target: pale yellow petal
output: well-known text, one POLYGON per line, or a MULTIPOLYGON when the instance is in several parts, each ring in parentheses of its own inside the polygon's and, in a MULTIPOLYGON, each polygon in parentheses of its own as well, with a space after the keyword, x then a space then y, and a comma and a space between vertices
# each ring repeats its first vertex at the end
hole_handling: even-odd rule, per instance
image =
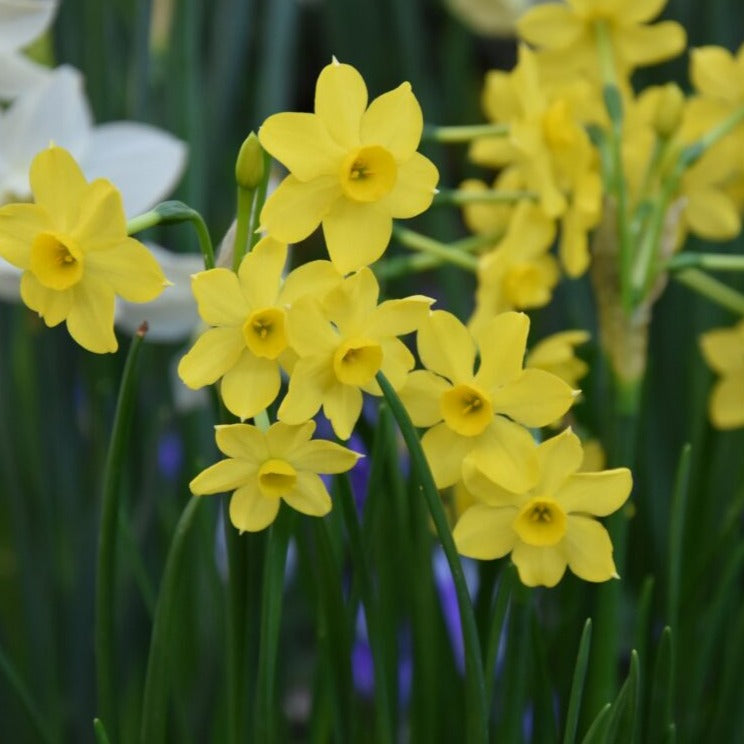
POLYGON ((329 320, 316 301, 311 297, 304 297, 294 303, 287 313, 287 332, 290 345, 301 357, 322 355, 331 356, 339 343, 339 336, 333 329, 329 320))
POLYGON ((261 309, 275 305, 277 300, 282 274, 287 256, 287 245, 269 237, 264 237, 256 245, 252 251, 243 258, 238 273, 241 288, 251 310, 261 309))
POLYGON ((569 515, 567 519, 567 532, 560 546, 566 557, 569 567, 573 573, 583 580, 594 582, 602 582, 618 576, 612 556, 613 548, 609 535, 604 527, 594 519, 573 515, 569 515))
POLYGON ((715 384, 710 400, 709 409, 711 421, 715 427, 722 429, 731 429, 744 426, 744 369, 739 372, 725 376, 715 384))
POLYGON ((375 98, 361 118, 361 143, 365 145, 380 145, 389 151, 399 163, 411 157, 419 145, 423 129, 423 115, 419 104, 412 91, 410 83, 404 82, 395 89, 375 98))
POLYGON ((262 210, 260 218, 261 226, 274 238, 285 243, 297 242, 309 236, 319 225, 334 203, 343 194, 338 176, 322 176, 307 182, 302 182, 291 175, 286 177, 267 200, 262 210))
POLYGON ((105 248, 121 242, 127 236, 126 221, 121 194, 110 182, 103 179, 98 179, 87 185, 78 207, 78 213, 74 226, 70 226, 69 232, 81 245, 86 252, 100 248, 105 248))
POLYGON ((583 460, 583 451, 580 440, 569 427, 556 436, 542 442, 537 448, 537 457, 540 469, 540 477, 538 490, 543 493, 553 495, 564 483, 568 477, 579 469, 583 460))
POLYGON ((436 486, 441 489, 451 486, 462 479, 462 464, 465 457, 472 448, 474 443, 471 438, 462 436, 451 430, 445 423, 441 422, 432 427, 423 435, 421 442, 427 461, 432 473, 436 486))
POLYGON ((289 273, 279 294, 279 304, 292 305, 298 298, 308 295, 321 299, 342 281, 342 277, 330 261, 317 260, 302 265, 289 273))
POLYGON ((472 380, 476 349, 475 343, 468 329, 452 313, 437 310, 432 312, 427 320, 421 326, 418 332, 417 341, 419 357, 426 368, 455 382, 472 380))
POLYGON ((281 501, 277 498, 264 496, 256 482, 237 489, 231 498, 229 506, 229 513, 232 524, 241 532, 256 532, 264 529, 270 525, 277 516, 281 501))
POLYGON ((732 96, 731 82, 736 76, 735 61, 730 51, 723 47, 711 45, 694 48, 690 52, 690 79, 696 90, 704 95, 726 101, 732 96))
POLYGON ((70 154, 64 149, 57 147, 49 147, 38 154, 31 163, 29 177, 36 204, 43 208, 49 216, 57 230, 68 231, 72 229, 78 220, 80 205, 84 197, 88 184, 81 170, 70 154))
POLYGON ((488 391, 506 384, 518 378, 521 373, 530 324, 529 318, 526 314, 518 312, 506 312, 498 315, 491 320, 479 326, 475 334, 481 358, 476 380, 488 391))
POLYGON ((350 336, 367 335, 366 325, 370 315, 375 312, 379 295, 379 285, 372 271, 368 267, 364 267, 356 273, 346 278, 336 287, 327 294, 323 301, 322 306, 327 318, 335 324, 341 336, 350 336))
POLYGON ((221 452, 229 457, 253 462, 257 467, 269 457, 265 436, 257 427, 247 424, 228 424, 215 426, 215 438, 217 446, 221 452))
POLYGON ((225 327, 210 329, 200 336, 190 350, 180 361, 178 367, 178 374, 182 381, 190 388, 197 389, 213 383, 221 377, 236 364, 245 348, 245 343, 240 328, 225 327))
POLYGON ((398 336, 408 334, 418 329, 429 316, 429 309, 435 300, 424 296, 418 295, 395 300, 388 300, 382 303, 374 309, 365 327, 371 337, 376 338, 383 336, 398 336))
POLYGON ((517 508, 530 496, 527 494, 516 494, 500 486, 485 475, 477 466, 477 457, 466 458, 463 464, 463 483, 468 492, 478 501, 492 507, 500 507, 509 506, 517 508))
POLYGON ((347 440, 351 435, 361 413, 363 400, 362 392, 357 387, 336 383, 329 387, 323 400, 323 409, 324 413, 331 423, 336 436, 340 439, 347 440))
POLYGON ((100 283, 88 281, 84 278, 73 287, 73 300, 66 322, 68 330, 75 341, 88 350, 97 353, 115 352, 119 346, 114 331, 115 294, 111 288, 100 283))
POLYGON ((367 106, 367 90, 363 78, 356 69, 347 64, 340 64, 335 61, 322 69, 317 81, 315 95, 315 112, 332 138, 347 151, 360 145, 360 130, 362 117, 367 106))
POLYGON ((247 483, 256 477, 257 465, 246 460, 224 459, 205 469, 190 482, 189 487, 192 493, 196 495, 205 495, 231 491, 247 483))
POLYGON ((528 427, 540 427, 551 423, 566 413, 575 400, 574 390, 556 375, 539 369, 527 368, 515 380, 494 391, 492 395, 492 404, 495 411, 505 414, 516 421, 528 427))
POLYGON ((632 474, 627 468, 618 468, 594 473, 580 472, 571 474, 555 492, 555 497, 567 513, 582 513, 597 516, 606 516, 618 510, 625 502, 629 496, 632 488, 632 474))
POLYGON ((295 365, 290 380, 288 391, 279 408, 277 415, 280 420, 289 424, 301 424, 313 417, 320 407, 327 391, 333 383, 332 369, 327 360, 309 357, 299 359, 295 365))
POLYGON ((464 511, 453 530, 453 536, 458 553, 465 556, 481 560, 490 560, 502 557, 510 552, 514 546, 517 536, 511 525, 517 513, 516 508, 508 507, 501 508, 477 504, 464 511))
POLYGON ((417 370, 409 374, 404 385, 399 392, 399 396, 409 415, 414 425, 418 427, 430 427, 442 420, 440 402, 441 394, 451 387, 443 378, 431 372, 424 370, 417 370))
POLYGON ((535 46, 552 48, 569 46, 581 35, 584 27, 582 21, 567 6, 556 3, 548 3, 530 9, 520 18, 517 24, 517 28, 520 38, 535 46))
POLYGON ((567 561, 561 549, 557 546, 534 546, 518 541, 513 548, 511 558, 517 568, 520 580, 524 584, 531 587, 538 586, 553 587, 560 581, 565 572, 567 561))
POLYGON ((311 439, 316 427, 315 421, 308 421, 299 425, 291 425, 278 421, 271 425, 265 435, 271 457, 279 459, 291 460, 294 465, 294 454, 298 447, 305 445, 311 439))
POLYGON ((354 466, 361 455, 333 442, 324 440, 312 440, 304 443, 292 451, 291 458, 291 464, 298 470, 306 470, 315 473, 332 474, 346 472, 354 466))
POLYGON ((53 290, 43 286, 30 271, 26 271, 21 275, 20 288, 21 298, 26 306, 35 311, 41 316, 48 327, 53 327, 65 320, 72 306, 73 298, 73 289, 59 290, 53 290))
POLYGON ((735 371, 744 366, 744 320, 733 328, 717 328, 703 334, 700 338, 701 349, 706 362, 715 371, 722 374, 735 371))
POLYGON ((622 21, 629 23, 643 23, 656 18, 667 4, 668 0, 623 0, 621 5, 622 21))
POLYGON ((434 197, 439 176, 438 169, 429 159, 419 153, 414 153, 407 161, 399 165, 395 185, 392 190, 381 202, 394 218, 407 219, 420 214, 429 208, 434 197))
POLYGON ((244 349, 237 362, 224 373, 220 387, 221 396, 227 409, 242 420, 254 417, 273 403, 279 393, 281 381, 278 361, 256 357, 249 350, 244 349))
POLYGON ((191 288, 197 303, 200 317, 208 324, 212 326, 241 326, 248 316, 249 310, 244 296, 241 290, 237 275, 231 270, 224 268, 216 268, 194 274, 191 280, 191 288))
MULTIPOLYGON (((396 338, 387 338, 380 341, 383 352, 383 358, 381 370, 394 390, 398 392, 405 383, 408 374, 415 365, 415 359, 404 343, 396 338)), ((383 394, 377 382, 373 379, 370 385, 364 387, 365 391, 377 395, 383 394)))
POLYGON ((322 175, 336 175, 346 152, 331 136, 319 117, 313 114, 303 113, 279 113, 267 118, 259 130, 258 135, 259 140, 264 149, 280 162, 300 181, 307 181, 322 175))
POLYGON ((673 21, 663 21, 650 26, 637 25, 624 28, 613 36, 616 46, 624 63, 632 67, 650 65, 658 63, 679 55, 685 49, 686 39, 686 34, 684 29, 680 24, 673 21))
POLYGON ((19 268, 24 269, 28 268, 31 245, 36 237, 40 232, 54 230, 51 220, 45 211, 36 205, 30 204, 10 204, 0 208, 0 256, 10 263, 19 268))
POLYGON ((699 188, 689 192, 684 214, 690 228, 696 235, 709 240, 727 240, 736 237, 741 230, 741 220, 738 208, 731 198, 725 192, 709 187, 699 188))
POLYGON ((389 244, 392 231, 392 218, 390 212, 382 202, 356 202, 344 197, 336 200, 322 220, 323 231, 331 261, 340 273, 346 274, 371 264, 381 257, 389 244))
POLYGON ((292 508, 306 515, 322 517, 331 510, 332 504, 330 496, 321 478, 314 472, 297 472, 297 478, 296 487, 282 497, 292 508))

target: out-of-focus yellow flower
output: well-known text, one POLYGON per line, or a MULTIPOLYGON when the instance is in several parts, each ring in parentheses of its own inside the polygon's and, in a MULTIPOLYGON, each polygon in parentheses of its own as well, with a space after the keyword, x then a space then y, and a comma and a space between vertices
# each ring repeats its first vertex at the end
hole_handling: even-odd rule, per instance
POLYGON ((312 516, 323 516, 331 510, 331 499, 318 473, 329 474, 345 472, 354 466, 360 455, 333 442, 311 439, 315 426, 315 422, 307 422, 299 426, 290 426, 278 421, 265 432, 249 424, 237 424, 216 426, 216 443, 221 452, 228 457, 205 469, 190 482, 190 489, 195 496, 233 491, 229 507, 230 520, 239 531, 260 531, 272 523, 278 514, 281 500, 301 513, 312 516))
POLYGON ((579 468, 579 472, 592 472, 604 470, 606 466, 607 457, 601 442, 595 438, 584 440, 582 443, 584 453, 582 462, 579 468))
POLYGON ((399 395, 416 426, 431 427, 422 438, 422 445, 437 486, 443 488, 453 485, 462 478, 463 461, 475 463, 497 483, 514 491, 523 491, 534 485, 538 475, 534 441, 525 427, 537 427, 547 425, 566 412, 574 400, 574 391, 556 376, 539 369, 522 369, 530 318, 523 313, 509 312, 498 315, 472 335, 455 316, 444 311, 435 311, 419 331, 417 340, 420 359, 427 369, 412 372, 399 395), (474 373, 476 351, 480 356, 480 364, 474 373))
POLYGON ((38 154, 31 164, 30 179, 35 204, 11 204, 0 208, 0 256, 23 271, 21 279, 21 296, 24 303, 39 314, 50 328, 65 320, 69 333, 84 348, 97 353, 114 352, 119 346, 113 331, 115 295, 133 302, 147 302, 158 296, 167 284, 161 268, 146 247, 128 235, 120 192, 104 178, 88 182, 69 153, 60 147, 50 147, 38 154))
POLYGON ((469 323, 471 330, 475 332, 499 313, 514 309, 526 309, 544 306, 550 302, 553 290, 559 279, 558 262, 549 253, 555 234, 555 224, 537 206, 523 201, 516 207, 506 235, 493 250, 481 256, 478 266, 478 282, 475 311, 469 323))
POLYGON ((181 360, 178 367, 179 376, 188 387, 197 389, 221 379, 221 395, 228 410, 242 419, 254 417, 274 401, 280 389, 280 361, 289 364, 291 353, 287 329, 287 307, 304 294, 323 294, 342 281, 341 277, 328 261, 309 262, 295 270, 282 283, 282 275, 287 255, 287 246, 267 237, 255 246, 254 250, 243 258, 237 274, 225 268, 214 268, 192 276, 192 289, 197 301, 200 316, 211 327, 200 336, 192 348, 181 360))
POLYGON ((538 342, 529 352, 525 362, 525 366, 542 369, 558 376, 573 388, 577 387, 578 381, 586 375, 589 369, 588 365, 575 355, 575 348, 589 340, 590 336, 588 332, 581 330, 569 330, 553 334, 538 342))
POLYGON ((709 331, 701 336, 700 342, 703 355, 708 365, 721 376, 714 386, 709 403, 709 415, 714 426, 721 429, 731 429, 744 426, 744 319, 732 328, 720 328, 709 331))
POLYGON ((668 0, 567 0, 566 4, 553 2, 542 4, 527 11, 518 22, 518 32, 522 39, 549 52, 552 64, 595 75, 598 68, 597 49, 597 22, 605 23, 618 71, 626 74, 639 66, 651 65, 678 55, 685 48, 686 34, 681 25, 672 21, 664 21, 651 25, 644 25, 659 15, 668 0))
POLYGON ((618 577, 612 556, 612 545, 607 531, 594 517, 606 516, 616 511, 628 499, 632 486, 632 475, 626 467, 600 472, 578 472, 583 456, 581 444, 570 428, 537 446, 539 477, 533 487, 521 494, 510 493, 492 481, 471 461, 464 466, 464 483, 480 502, 466 510, 454 528, 453 535, 458 551, 463 555, 484 560, 499 558, 509 553, 518 570, 521 581, 528 586, 555 586, 561 579, 567 566, 579 577, 587 581, 601 582, 618 577))
POLYGON ((288 392, 278 411, 279 419, 291 424, 298 424, 311 418, 322 407, 338 438, 348 439, 360 415, 362 407, 362 391, 381 396, 381 390, 374 377, 381 370, 395 390, 400 389, 415 362, 412 355, 397 336, 413 332, 421 325, 433 300, 427 297, 418 296, 386 301, 378 305, 379 286, 370 269, 364 268, 331 291, 321 302, 309 297, 299 301, 290 309, 287 328, 289 341, 299 357, 291 372, 288 392))
POLYGON ((372 263, 382 255, 390 240, 393 218, 408 218, 418 215, 430 206, 438 179, 438 170, 427 158, 416 152, 422 134, 423 119, 421 110, 408 82, 377 98, 367 107, 368 96, 364 81, 356 68, 334 61, 320 72, 315 92, 315 113, 282 113, 269 117, 258 132, 262 146, 287 167, 290 173, 266 202, 261 214, 261 225, 276 239, 289 243, 305 239, 321 222, 332 263, 344 274, 372 263))

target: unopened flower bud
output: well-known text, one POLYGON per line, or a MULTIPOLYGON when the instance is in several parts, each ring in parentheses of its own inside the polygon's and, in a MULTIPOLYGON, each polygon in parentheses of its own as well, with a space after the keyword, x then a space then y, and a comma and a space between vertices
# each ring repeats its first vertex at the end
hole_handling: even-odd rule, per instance
POLYGON ((241 146, 236 162, 235 175, 238 186, 243 189, 250 190, 255 189, 260 183, 264 174, 264 152, 255 133, 251 132, 241 146))
POLYGON ((680 87, 674 83, 668 83, 660 89, 653 124, 654 128, 660 136, 665 137, 672 135, 679 125, 681 121, 685 100, 684 94, 680 87))

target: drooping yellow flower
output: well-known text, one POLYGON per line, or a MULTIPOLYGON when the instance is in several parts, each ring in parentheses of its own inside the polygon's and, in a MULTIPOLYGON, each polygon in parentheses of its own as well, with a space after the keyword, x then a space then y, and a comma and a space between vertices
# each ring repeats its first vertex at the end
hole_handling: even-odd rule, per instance
POLYGON ((575 348, 589 340, 590 336, 587 331, 579 330, 569 330, 553 334, 541 340, 529 351, 525 362, 526 366, 544 370, 556 375, 573 388, 577 387, 578 381, 586 375, 589 369, 587 363, 575 355, 575 348))
POLYGON ((456 525, 453 534, 458 551, 463 555, 484 560, 499 558, 510 553, 522 582, 529 586, 555 586, 561 579, 567 566, 582 579, 596 583, 618 578, 612 556, 612 545, 607 531, 594 517, 606 516, 614 512, 628 499, 632 486, 632 475, 626 467, 600 472, 578 472, 584 456, 580 442, 570 428, 537 446, 539 478, 533 487, 521 494, 510 493, 489 479, 471 462, 464 465, 464 483, 480 502, 467 509, 456 525))
POLYGON ((21 296, 24 303, 43 318, 47 326, 52 327, 64 321, 73 339, 87 350, 98 353, 113 352, 119 347, 113 330, 115 295, 132 302, 145 302, 155 299, 167 284, 162 270, 145 246, 128 236, 120 192, 109 182, 101 178, 88 183, 72 156, 63 148, 51 147, 36 155, 31 165, 30 179, 34 204, 11 204, 0 208, 0 256, 23 271, 21 279, 21 296))
POLYGON ((437 486, 444 489, 462 478, 464 462, 474 462, 497 483, 512 491, 523 491, 533 486, 538 476, 534 441, 525 427, 538 427, 547 425, 566 412, 574 400, 575 392, 556 376, 539 369, 522 369, 530 319, 523 313, 509 312, 498 315, 472 335, 456 317, 444 311, 434 311, 419 331, 417 341, 420 358, 426 369, 410 373, 400 396, 416 427, 431 427, 422 437, 422 445, 437 486), (480 356, 480 364, 475 372, 476 350, 480 356))
POLYGON ((321 224, 332 263, 344 274, 371 264, 381 256, 390 241, 393 218, 408 218, 418 215, 430 206, 438 179, 437 169, 427 158, 416 152, 422 134, 423 120, 421 109, 407 82, 375 99, 367 108, 368 95, 364 81, 356 69, 335 60, 320 72, 315 92, 315 113, 281 113, 269 117, 259 130, 259 139, 263 147, 287 167, 290 173, 266 202, 261 214, 261 223, 270 235, 283 242, 292 243, 304 239, 321 224))
POLYGON ((327 260, 310 262, 293 271, 283 283, 282 275, 287 255, 287 246, 267 237, 262 239, 242 261, 237 274, 225 268, 215 268, 192 276, 192 289, 197 301, 201 318, 212 327, 202 334, 191 349, 181 360, 178 367, 179 376, 187 386, 197 389, 221 379, 221 395, 228 410, 242 419, 254 417, 274 401, 280 389, 280 361, 288 366, 291 352, 287 329, 287 308, 297 299, 306 294, 323 294, 341 281, 341 277, 327 260))
POLYGON ((379 286, 370 269, 364 268, 330 292, 320 304, 309 297, 297 303, 290 310, 288 324, 290 342, 300 357, 292 370, 288 392, 278 411, 278 417, 287 423, 298 424, 311 418, 322 407, 338 438, 348 440, 362 410, 362 391, 375 395, 382 394, 374 376, 381 370, 395 390, 404 384, 407 372, 415 366, 413 356, 397 337, 417 330, 427 315, 432 299, 421 296, 386 301, 378 305, 379 286))
POLYGON ((625 75, 637 67, 655 64, 675 56, 684 50, 687 35, 681 25, 672 21, 664 21, 651 25, 644 25, 659 15, 668 0, 567 0, 566 4, 553 2, 542 4, 527 11, 517 24, 520 37, 529 43, 549 51, 553 65, 565 65, 568 69, 595 74, 598 67, 597 52, 597 22, 605 23, 618 70, 625 75))
POLYGON ((229 512, 232 523, 239 531, 260 531, 273 522, 278 513, 281 500, 301 513, 313 516, 323 516, 331 510, 331 499, 319 475, 345 472, 353 467, 360 455, 333 442, 311 439, 315 426, 315 422, 307 422, 299 426, 290 426, 278 421, 265 432, 249 424, 237 424, 216 426, 216 443, 221 452, 228 457, 205 469, 190 482, 192 494, 201 495, 234 491, 230 501, 229 512))
POLYGON ((709 415, 714 426, 721 429, 731 429, 744 426, 744 319, 732 328, 720 328, 709 331, 701 336, 700 342, 703 355, 708 365, 721 376, 714 386, 709 403, 709 415))

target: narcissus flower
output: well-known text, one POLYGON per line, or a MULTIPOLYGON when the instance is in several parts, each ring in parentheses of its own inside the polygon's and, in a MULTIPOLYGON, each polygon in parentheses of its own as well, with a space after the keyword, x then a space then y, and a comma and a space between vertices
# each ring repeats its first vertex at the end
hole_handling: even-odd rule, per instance
POLYGON ((120 194, 110 182, 99 178, 89 184, 69 153, 60 147, 51 147, 38 154, 31 164, 30 179, 35 204, 11 204, 0 208, 0 256, 23 271, 21 279, 21 297, 26 305, 37 312, 51 328, 65 320, 70 334, 82 347, 97 353, 114 352, 118 345, 113 329, 115 294, 133 302, 147 302, 158 296, 167 283, 160 267, 145 246, 127 235, 126 222, 120 194))
POLYGON ((386 301, 378 305, 379 286, 370 269, 364 268, 330 292, 321 304, 309 297, 297 302, 290 310, 288 322, 289 339, 300 358, 292 369, 288 393, 278 410, 278 417, 287 423, 298 424, 313 417, 321 406, 339 439, 348 439, 360 415, 362 407, 362 391, 375 395, 382 394, 374 376, 381 370, 394 388, 398 391, 415 362, 412 355, 397 337, 417 330, 426 317, 433 300, 427 297, 418 296, 386 301))
POLYGON ((435 311, 418 332, 418 349, 421 360, 427 368, 410 374, 400 396, 416 426, 431 427, 422 438, 422 445, 437 486, 444 489, 462 478, 464 462, 474 463, 493 480, 509 490, 521 492, 533 486, 539 476, 534 441, 525 427, 545 426, 564 414, 572 404, 576 393, 564 382, 554 375, 542 370, 522 368, 530 318, 522 313, 511 312, 499 314, 473 334, 454 316, 444 311, 435 311), (476 351, 480 354, 480 364, 474 372, 476 351))
POLYGON ((528 354, 525 362, 526 366, 545 370, 558 376, 572 387, 576 387, 579 380, 587 374, 589 367, 584 361, 575 355, 575 348, 589 340, 590 336, 587 331, 579 330, 569 330, 553 334, 543 339, 534 346, 528 354))
POLYGON ((299 426, 291 426, 278 421, 265 432, 254 426, 246 424, 216 426, 216 443, 221 452, 228 457, 206 469, 191 481, 190 488, 193 494, 200 495, 234 491, 230 501, 229 512, 232 523, 240 531, 260 531, 272 523, 278 514, 281 500, 301 513, 313 516, 323 516, 331 510, 331 499, 319 473, 330 474, 346 472, 354 466, 360 455, 333 442, 311 439, 315 426, 315 422, 307 422, 299 426))
POLYGON ((277 240, 292 243, 306 238, 322 223, 330 258, 339 271, 345 274, 370 264, 380 257, 389 243, 393 218, 408 218, 418 215, 430 206, 438 179, 437 169, 427 158, 416 152, 422 134, 423 119, 421 110, 408 82, 377 98, 367 107, 368 96, 364 81, 356 68, 334 61, 320 72, 315 92, 315 113, 282 113, 270 116, 258 131, 261 145, 289 169, 290 173, 266 202, 261 214, 261 226, 277 240))
POLYGON ((600 472, 578 472, 584 456, 579 439, 569 428, 562 433, 537 447, 539 478, 533 487, 521 494, 510 493, 490 480, 471 462, 464 465, 464 484, 479 502, 467 509, 454 528, 453 536, 458 550, 463 555, 484 560, 499 558, 510 553, 522 582, 529 586, 554 586, 561 580, 567 566, 582 579, 596 583, 618 578, 612 556, 612 545, 607 531, 594 517, 606 516, 616 511, 628 499, 632 486, 632 475, 626 467, 600 472))
POLYGON ((701 336, 700 342, 703 355, 708 365, 721 376, 714 386, 709 403, 709 415, 714 426, 721 429, 731 429, 744 426, 744 319, 732 328, 720 328, 709 331, 701 336))
POLYGON ((202 319, 212 327, 200 336, 190 351, 182 358, 178 368, 179 375, 188 388, 197 389, 221 379, 221 394, 227 409, 242 419, 253 417, 273 402, 280 390, 280 361, 287 360, 290 346, 286 325, 287 309, 293 301, 304 294, 326 292, 342 279, 328 261, 315 261, 298 268, 282 283, 282 275, 287 255, 287 247, 270 238, 264 238, 243 258, 237 274, 225 268, 215 268, 192 276, 192 288, 202 319))

